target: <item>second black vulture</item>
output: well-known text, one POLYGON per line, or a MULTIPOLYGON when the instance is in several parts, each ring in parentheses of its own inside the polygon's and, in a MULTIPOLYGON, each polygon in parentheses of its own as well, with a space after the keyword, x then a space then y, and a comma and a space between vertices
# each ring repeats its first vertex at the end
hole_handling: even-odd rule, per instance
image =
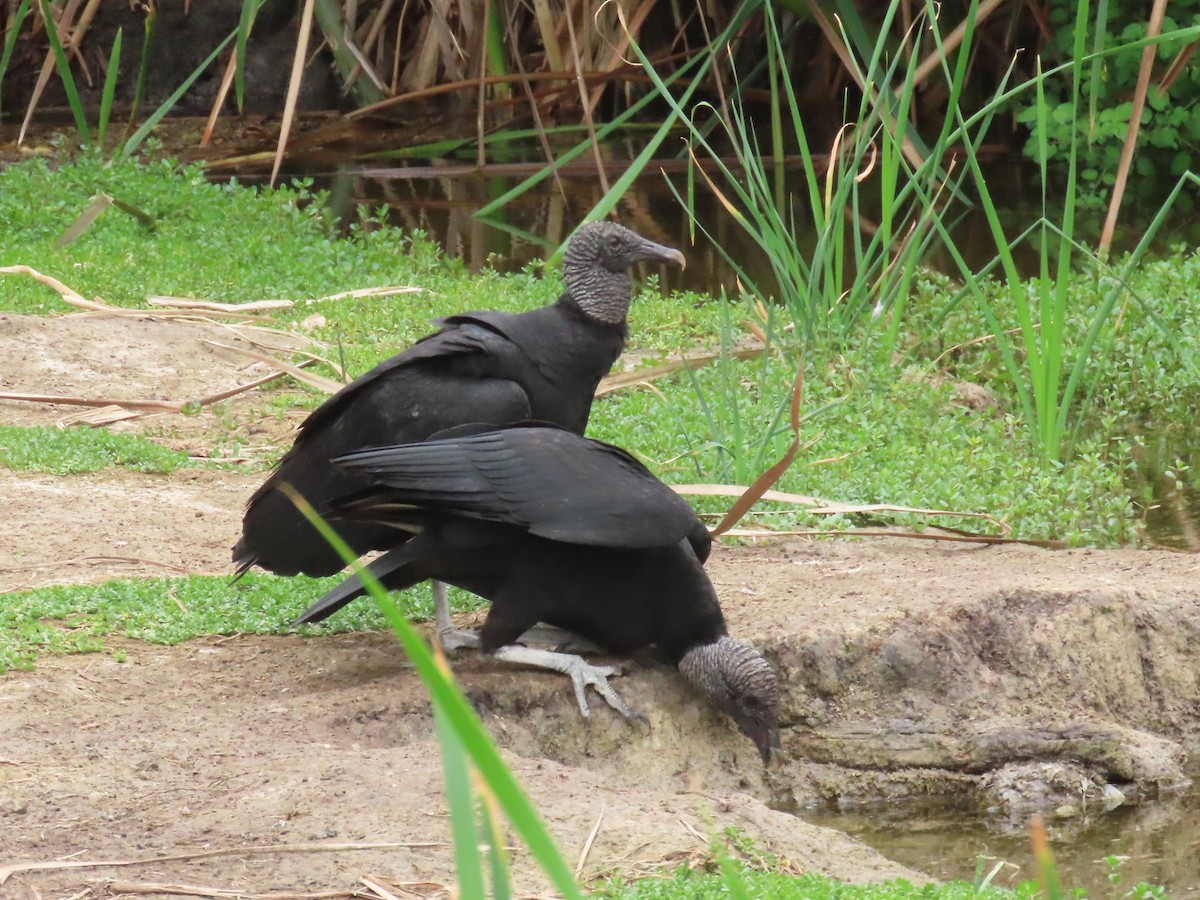
MULTIPOLYGON (((582 713, 587 716, 585 689, 589 683, 617 710, 632 715, 605 679, 613 671, 589 665, 578 656, 514 645, 538 621, 567 630, 621 656, 655 645, 708 701, 731 716, 767 759, 777 743, 778 688, 775 673, 756 649, 729 636, 715 591, 703 567, 712 541, 691 507, 624 450, 562 430, 530 425, 456 436, 350 453, 334 460, 341 469, 370 479, 373 485, 332 505, 332 515, 413 536, 371 563, 368 569, 390 590, 401 590, 431 578, 457 585, 492 603, 479 634, 479 649, 505 660, 557 670, 571 676, 582 713)), ((362 584, 355 575, 308 609, 297 622, 319 622, 362 593, 362 584)))
MULTIPOLYGON (((459 424, 484 421, 500 425, 527 419, 540 419, 582 434, 586 425, 595 389, 623 349, 631 290, 630 268, 639 261, 654 260, 684 265, 684 257, 676 250, 655 243, 614 222, 596 222, 582 226, 569 242, 562 269, 567 290, 554 304, 525 313, 472 312, 441 320, 441 329, 367 372, 329 398, 304 421, 294 442, 273 473, 248 501, 241 537, 232 551, 239 576, 254 565, 281 575, 329 576, 343 569, 344 562, 277 487, 287 482, 323 514, 332 499, 370 484, 359 472, 334 466, 331 458, 360 448, 424 440, 431 435, 459 424)), ((357 554, 397 544, 395 531, 366 521, 345 524, 341 535, 357 554)), ((444 589, 435 583, 434 597, 443 645, 450 650, 468 638, 451 629, 444 589)))

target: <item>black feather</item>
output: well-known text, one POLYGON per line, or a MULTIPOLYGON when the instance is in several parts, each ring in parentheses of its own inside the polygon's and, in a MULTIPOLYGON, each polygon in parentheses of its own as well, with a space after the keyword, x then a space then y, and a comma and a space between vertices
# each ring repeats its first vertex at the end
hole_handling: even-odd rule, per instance
MULTIPOLYGON (((365 477, 333 466, 332 458, 361 448, 418 441, 465 423, 482 422, 495 426, 533 418, 581 433, 586 426, 595 389, 623 348, 631 289, 627 269, 640 260, 654 259, 683 264, 679 252, 656 244, 615 223, 601 222, 583 226, 569 242, 564 269, 568 290, 555 304, 525 313, 476 312, 441 319, 440 330, 379 365, 330 397, 305 420, 293 445, 266 483, 250 498, 233 556, 239 575, 255 564, 279 574, 331 575, 344 567, 341 559, 276 487, 288 482, 320 512, 326 512, 330 500, 369 485, 365 477)), ((395 531, 365 521, 346 524, 341 537, 358 553, 391 547, 398 540, 395 531)))
MULTIPOLYGON (((330 514, 383 527, 419 530, 419 535, 375 561, 382 584, 395 591, 430 577, 459 586, 492 602, 481 634, 481 648, 486 651, 510 643, 539 621, 575 632, 621 655, 656 644, 675 661, 696 644, 710 643, 725 632, 723 616, 695 545, 708 549, 707 532, 689 505, 624 450, 553 427, 529 426, 356 452, 337 458, 338 466, 370 478, 373 485, 331 505, 330 514)), ((304 613, 299 622, 319 621, 362 593, 361 584, 341 585, 304 613)))

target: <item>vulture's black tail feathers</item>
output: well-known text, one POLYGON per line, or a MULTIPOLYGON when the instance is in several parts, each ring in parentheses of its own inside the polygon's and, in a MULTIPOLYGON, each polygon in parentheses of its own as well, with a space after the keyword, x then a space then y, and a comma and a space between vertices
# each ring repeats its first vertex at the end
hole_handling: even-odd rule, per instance
MULTIPOLYGON (((410 542, 385 553, 366 566, 367 571, 391 590, 400 590, 424 580, 425 576, 407 576, 401 570, 413 561, 414 555, 410 542)), ((293 627, 323 620, 354 599, 366 592, 362 581, 357 574, 349 577, 314 603, 293 623, 293 627)))

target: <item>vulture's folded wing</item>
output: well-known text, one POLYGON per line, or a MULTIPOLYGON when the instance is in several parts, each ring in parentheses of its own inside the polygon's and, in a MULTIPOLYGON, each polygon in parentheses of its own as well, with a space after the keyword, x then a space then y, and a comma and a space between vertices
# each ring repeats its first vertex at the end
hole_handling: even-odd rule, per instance
MULTIPOLYGON (((692 533, 698 521, 691 507, 624 450, 559 429, 542 427, 516 427, 460 437, 365 450, 338 457, 335 462, 346 470, 373 477, 390 503, 408 503, 430 512, 447 513, 519 526, 540 537, 567 543, 618 548, 645 548, 675 544, 692 533)), ((361 511, 363 495, 356 497, 361 511)))

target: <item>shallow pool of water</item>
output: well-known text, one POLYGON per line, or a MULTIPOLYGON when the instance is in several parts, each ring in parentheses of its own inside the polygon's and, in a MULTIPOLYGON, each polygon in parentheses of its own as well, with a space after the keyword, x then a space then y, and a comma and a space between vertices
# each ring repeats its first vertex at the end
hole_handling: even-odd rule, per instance
POLYGON ((1141 433, 1143 444, 1138 454, 1136 491, 1150 498, 1145 513, 1146 537, 1154 545, 1183 551, 1200 552, 1200 436, 1195 427, 1166 426, 1162 427, 1147 426, 1141 433))
MULTIPOLYGON (((1121 897, 1138 882, 1165 886, 1171 900, 1200 899, 1200 787, 1194 786, 1182 794, 1136 807, 1119 809, 1087 821, 1048 822, 1051 844, 1065 889, 1085 888, 1091 898, 1121 897), (1122 857, 1119 885, 1114 887, 1109 880, 1108 856, 1122 857)), ((985 873, 1002 864, 992 883, 1009 888, 1037 877, 1027 830, 1007 834, 990 829, 975 815, 933 804, 908 803, 839 812, 810 810, 799 813, 806 821, 844 831, 896 861, 944 880, 973 880, 981 856, 985 873)))

